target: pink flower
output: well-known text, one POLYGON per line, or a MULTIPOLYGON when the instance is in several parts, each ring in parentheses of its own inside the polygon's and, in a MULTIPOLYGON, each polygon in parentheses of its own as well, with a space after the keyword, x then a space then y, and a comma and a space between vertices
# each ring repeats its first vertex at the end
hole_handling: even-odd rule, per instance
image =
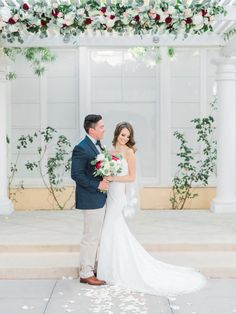
POLYGON ((102 161, 98 161, 95 166, 97 168, 95 169, 100 169, 101 167, 101 165, 102 161))
POLYGON ((29 5, 26 3, 23 4, 23 9, 27 11, 28 9, 29 11, 29 5))
POLYGON ((12 17, 8 19, 8 23, 12 25, 16 23, 16 22, 12 17))
POLYGON ((150 10, 148 13, 149 17, 155 19, 157 14, 156 15, 156 11, 154 10, 150 10))

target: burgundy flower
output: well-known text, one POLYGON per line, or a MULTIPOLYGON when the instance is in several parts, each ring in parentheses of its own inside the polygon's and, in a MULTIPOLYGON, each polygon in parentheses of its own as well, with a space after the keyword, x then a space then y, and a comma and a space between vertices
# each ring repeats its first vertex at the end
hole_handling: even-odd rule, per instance
POLYGON ((102 161, 98 161, 95 166, 97 168, 95 169, 100 169, 101 167, 101 165, 102 161))
POLYGON ((137 14, 134 18, 136 22, 139 22, 140 20, 139 14, 138 16, 137 14))
POLYGON ((10 19, 9 17, 8 23, 12 25, 16 23, 16 21, 11 17, 10 19))
POLYGON ((59 9, 57 8, 54 10, 52 10, 52 14, 56 19, 59 13, 59 9))
POLYGON ((170 24, 172 21, 172 19, 169 15, 165 20, 166 24, 170 24))
POLYGON ((192 24, 193 21, 192 18, 188 17, 185 21, 186 21, 186 24, 192 24))
POLYGON ((110 19, 113 20, 115 17, 115 15, 110 15, 110 19))
POLYGON ((202 8, 201 13, 203 17, 207 14, 207 10, 203 9, 202 8))
POLYGON ((106 7, 105 6, 100 9, 100 10, 102 13, 106 13, 106 7))
POLYGON ((156 14, 155 20, 157 21, 161 20, 159 19, 161 18, 159 14, 156 14))
POLYGON ((85 23, 86 25, 90 25, 92 23, 92 19, 90 18, 86 18, 85 23))
POLYGON ((41 20, 41 26, 44 27, 48 24, 47 23, 45 20, 41 20))
POLYGON ((26 3, 23 4, 23 9, 27 11, 28 9, 29 11, 29 5, 26 3))

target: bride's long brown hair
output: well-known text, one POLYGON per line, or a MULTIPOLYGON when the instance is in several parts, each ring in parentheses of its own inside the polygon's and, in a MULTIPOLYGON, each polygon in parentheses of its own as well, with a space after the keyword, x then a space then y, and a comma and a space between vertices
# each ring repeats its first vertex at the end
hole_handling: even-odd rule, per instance
POLYGON ((126 122, 124 121, 117 124, 114 132, 114 136, 112 142, 112 143, 115 148, 118 137, 123 129, 126 128, 130 133, 129 141, 125 144, 130 148, 135 152, 137 151, 137 150, 135 146, 136 143, 134 139, 134 131, 132 125, 128 122, 126 122))

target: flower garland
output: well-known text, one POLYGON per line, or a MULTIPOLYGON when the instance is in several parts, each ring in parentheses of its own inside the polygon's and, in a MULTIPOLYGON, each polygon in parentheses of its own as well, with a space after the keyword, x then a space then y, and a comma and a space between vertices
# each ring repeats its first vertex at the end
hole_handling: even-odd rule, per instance
POLYGON ((0 7, 0 38, 12 43, 16 40, 22 44, 24 36, 30 33, 38 34, 41 38, 46 37, 50 34, 60 34, 67 37, 73 36, 77 36, 82 33, 111 32, 122 34, 128 33, 135 34, 162 34, 166 33, 176 35, 183 34, 185 38, 189 34, 198 34, 213 31, 212 23, 217 15, 222 14, 226 14, 224 7, 216 3, 219 1, 197 0, 199 1, 181 0, 159 0, 151 2, 147 5, 140 1, 132 4, 125 2, 111 1, 111 5, 105 5, 106 2, 93 0, 86 1, 60 0, 49 1, 45 0, 37 0, 32 3, 24 2, 19 6, 7 5, 0 7))

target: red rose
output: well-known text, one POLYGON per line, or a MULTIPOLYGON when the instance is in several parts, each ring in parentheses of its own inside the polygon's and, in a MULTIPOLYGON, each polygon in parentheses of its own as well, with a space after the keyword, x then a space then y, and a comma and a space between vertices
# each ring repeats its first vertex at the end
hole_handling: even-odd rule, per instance
POLYGON ((192 24, 193 21, 192 18, 189 17, 185 20, 186 24, 192 24))
POLYGON ((155 20, 159 21, 160 19, 160 15, 158 14, 156 14, 155 20))
POLYGON ((44 27, 47 25, 47 22, 43 20, 41 20, 41 26, 44 27))
POLYGON ((207 14, 207 10, 203 9, 202 8, 201 13, 203 17, 207 14))
POLYGON ((120 159, 116 157, 117 156, 112 155, 112 160, 115 160, 116 161, 120 159))
POLYGON ((105 6, 100 9, 100 10, 102 13, 106 13, 106 7, 105 6))
POLYGON ((172 21, 172 19, 169 15, 165 20, 166 24, 170 24, 172 21))
POLYGON ((95 169, 100 169, 101 167, 101 165, 102 161, 98 161, 95 166, 97 168, 95 169))
POLYGON ((28 9, 29 11, 29 5, 26 3, 23 4, 23 9, 27 11, 28 9))
POLYGON ((10 19, 9 17, 8 23, 13 25, 14 24, 17 22, 11 17, 10 19))
POLYGON ((52 14, 56 19, 59 13, 59 9, 57 7, 53 12, 52 10, 52 14))
POLYGON ((134 18, 136 22, 139 22, 140 18, 139 15, 136 15, 134 18))
POLYGON ((92 19, 88 18, 85 20, 85 24, 88 25, 90 25, 92 23, 92 19))
POLYGON ((115 15, 110 15, 110 19, 113 20, 115 17, 115 15))

